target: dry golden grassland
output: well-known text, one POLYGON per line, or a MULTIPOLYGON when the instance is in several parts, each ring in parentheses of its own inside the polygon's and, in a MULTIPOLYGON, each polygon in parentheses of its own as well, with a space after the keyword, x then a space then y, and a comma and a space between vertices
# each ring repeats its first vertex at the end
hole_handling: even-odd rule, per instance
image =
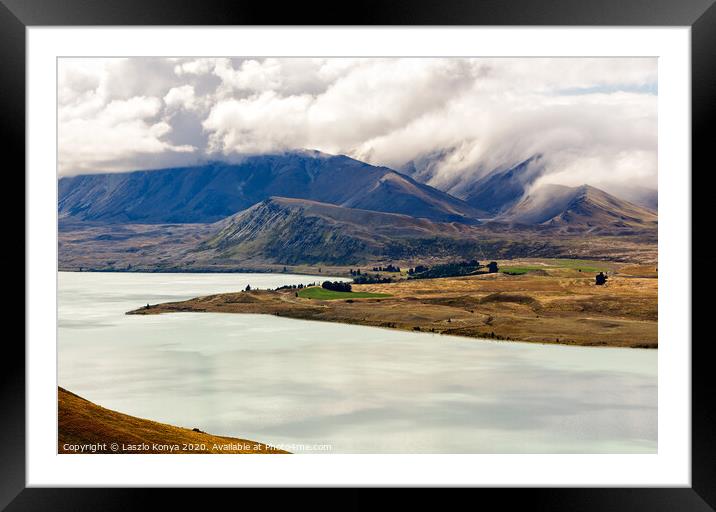
POLYGON ((254 453, 288 453, 281 450, 253 441, 228 437, 216 436, 199 431, 177 427, 131 416, 103 408, 59 387, 58 392, 58 453, 254 453), (116 443, 116 449, 112 449, 112 443, 116 443), (78 450, 81 446, 85 447, 83 452, 78 450))
POLYGON ((394 283, 353 286, 353 291, 386 294, 385 298, 347 298, 343 300, 321 300, 298 296, 295 290, 237 292, 196 298, 187 301, 161 304, 137 309, 129 314, 151 314, 188 311, 273 314, 292 318, 335 322, 490 339, 592 346, 657 348, 658 281, 656 265, 554 260, 525 260, 499 261, 501 267, 514 267, 527 272, 517 275, 498 273, 462 277, 416 280, 404 279, 394 283), (595 286, 594 268, 610 272, 606 286, 595 286))

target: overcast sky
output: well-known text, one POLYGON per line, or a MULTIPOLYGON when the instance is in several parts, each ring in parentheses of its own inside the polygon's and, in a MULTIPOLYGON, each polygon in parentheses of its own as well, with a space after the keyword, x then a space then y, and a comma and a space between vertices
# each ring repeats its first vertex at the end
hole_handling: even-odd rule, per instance
POLYGON ((121 171, 187 165, 209 160, 231 160, 241 155, 304 148, 344 154, 372 163, 414 172, 443 190, 458 187, 465 177, 511 166, 537 154, 542 154, 543 182, 568 184, 657 187, 657 60, 652 58, 466 59, 403 59, 133 58, 129 59, 59 59, 59 171, 61 175, 107 171, 121 171))

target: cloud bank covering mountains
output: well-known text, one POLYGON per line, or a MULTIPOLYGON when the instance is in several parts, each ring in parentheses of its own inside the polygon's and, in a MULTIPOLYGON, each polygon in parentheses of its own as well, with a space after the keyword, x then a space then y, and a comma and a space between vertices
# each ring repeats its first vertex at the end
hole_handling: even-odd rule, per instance
MULTIPOLYGON (((386 167, 378 167, 341 155, 330 155, 315 151, 294 151, 246 157, 238 164, 219 162, 200 166, 122 173, 108 173, 60 178, 58 186, 58 210, 62 223, 88 222, 92 224, 129 224, 216 223, 269 199, 292 198, 322 205, 334 220, 354 217, 353 222, 360 224, 368 211, 401 215, 406 226, 416 219, 427 219, 434 222, 477 225, 489 222, 500 224, 565 228, 571 233, 614 234, 630 235, 657 230, 656 212, 625 201, 589 185, 577 187, 550 185, 530 189, 524 184, 529 182, 532 159, 506 171, 494 173, 476 182, 464 200, 413 179, 386 167)), ((308 203, 289 202, 291 208, 308 203)), ((269 222, 273 217, 261 215, 263 222, 269 222)), ((436 227, 435 232, 452 228, 436 227)), ((372 215, 373 220, 386 218, 372 215)))
POLYGON ((250 155, 309 148, 335 154, 344 154, 376 166, 386 166, 466 201, 480 190, 474 185, 500 176, 521 165, 530 165, 529 172, 520 172, 523 198, 541 185, 594 186, 626 199, 654 207, 657 178, 657 59, 580 58, 540 59, 525 58, 481 59, 447 58, 347 59, 201 58, 133 58, 129 59, 61 59, 59 63, 59 171, 61 176, 197 165, 213 161, 236 162, 250 155))

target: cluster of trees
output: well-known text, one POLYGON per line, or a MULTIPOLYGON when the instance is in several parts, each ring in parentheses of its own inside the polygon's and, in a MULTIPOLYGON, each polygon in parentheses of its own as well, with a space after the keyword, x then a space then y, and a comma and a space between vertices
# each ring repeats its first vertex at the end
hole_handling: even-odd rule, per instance
POLYGON ((360 276, 361 274, 361 270, 359 269, 355 269, 357 270, 350 269, 350 272, 351 276, 360 276))
POLYGON ((351 292, 352 288, 351 284, 346 282, 341 282, 335 281, 333 282, 329 281, 324 281, 322 284, 322 288, 333 291, 342 292, 351 292))
POLYGON ((352 281, 356 284, 371 284, 390 283, 394 281, 389 277, 381 277, 378 275, 374 275, 372 276, 367 274, 363 274, 357 277, 352 281))
POLYGON ((383 267, 373 267, 373 271, 392 272, 400 272, 401 270, 400 268, 391 264, 387 265, 389 266, 383 267))
POLYGON ((276 288, 275 291, 277 291, 287 289, 303 289, 303 288, 308 286, 312 286, 313 285, 308 285, 304 286, 303 284, 300 284, 296 285, 284 285, 276 288))
POLYGON ((412 273, 409 269, 409 275, 414 278, 429 278, 452 277, 471 274, 476 272, 480 267, 478 260, 471 260, 469 261, 460 261, 441 264, 430 267, 419 265, 414 268, 412 273))
MULTIPOLYGON (((444 270, 448 268, 457 269, 464 269, 471 273, 482 267, 478 260, 472 259, 474 260, 466 260, 455 262, 439 265, 433 268, 440 268, 444 270)), ((418 265, 408 270, 408 274, 411 275, 419 274, 430 271, 431 267, 423 265, 418 265)))
POLYGON ((410 277, 417 279, 452 277, 461 276, 471 274, 478 270, 478 267, 464 265, 463 262, 453 262, 449 263, 441 264, 430 267, 426 270, 419 273, 415 273, 410 277))
POLYGON ((491 273, 495 273, 499 271, 497 263, 493 261, 484 266, 477 260, 473 259, 441 264, 430 267, 422 265, 418 265, 408 270, 409 278, 421 279, 430 278, 453 277, 472 274, 491 273), (479 271, 485 268, 488 270, 479 271))
POLYGON ((608 276, 602 272, 599 272, 596 276, 596 285, 605 285, 608 278, 608 276))
MULTIPOLYGON (((278 287, 273 290, 277 291, 289 289, 298 289, 298 290, 309 287, 315 286, 318 284, 314 283, 313 283, 305 285, 304 284, 292 285, 283 285, 278 287)), ((246 287, 243 291, 250 291, 252 290, 251 286, 248 283, 246 287)))

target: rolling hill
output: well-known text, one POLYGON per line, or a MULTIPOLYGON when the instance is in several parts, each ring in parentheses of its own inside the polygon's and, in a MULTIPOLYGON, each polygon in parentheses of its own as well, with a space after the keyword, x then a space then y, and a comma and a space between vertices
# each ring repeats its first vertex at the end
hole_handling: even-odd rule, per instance
POLYGON ((398 213, 439 221, 459 221, 469 223, 485 213, 452 196, 385 167, 377 167, 343 156, 335 156, 313 151, 297 151, 278 154, 250 156, 237 163, 214 163, 192 167, 123 173, 111 173, 65 177, 58 181, 58 208, 61 221, 87 221, 98 223, 212 223, 243 210, 272 196, 279 196, 313 200, 345 207, 391 213, 398 213))
POLYGON ((603 234, 630 234, 647 230, 657 230, 657 214, 653 211, 618 198, 592 186, 569 187, 558 185, 544 185, 532 192, 496 220, 503 222, 518 224, 539 225, 568 232, 603 234))
POLYGON ((589 188, 586 201, 575 189, 563 201, 561 210, 547 210, 548 219, 526 216, 541 213, 524 210, 524 217, 507 222, 490 222, 483 225, 468 225, 456 222, 443 223, 402 215, 347 208, 308 200, 273 197, 215 224, 215 231, 194 250, 186 253, 186 260, 224 265, 237 264, 249 265, 264 263, 287 265, 352 265, 370 261, 401 261, 415 259, 470 259, 532 257, 595 256, 610 246, 615 254, 616 248, 629 244, 645 235, 655 237, 655 225, 644 219, 644 226, 634 217, 630 220, 625 217, 628 213, 635 215, 642 209, 621 201, 619 213, 602 210, 605 193, 589 188), (595 234, 583 248, 581 234, 587 232, 595 234), (596 240, 602 235, 609 236, 610 240, 596 240), (616 243, 614 237, 624 239, 616 243))
POLYGON ((253 258, 290 264, 299 263, 321 263, 349 264, 385 256, 398 258, 416 254, 439 254, 467 246, 476 235, 475 227, 459 223, 441 223, 404 215, 341 207, 325 203, 291 198, 272 197, 217 224, 217 232, 199 247, 199 251, 210 251, 218 258, 244 260, 253 258))

